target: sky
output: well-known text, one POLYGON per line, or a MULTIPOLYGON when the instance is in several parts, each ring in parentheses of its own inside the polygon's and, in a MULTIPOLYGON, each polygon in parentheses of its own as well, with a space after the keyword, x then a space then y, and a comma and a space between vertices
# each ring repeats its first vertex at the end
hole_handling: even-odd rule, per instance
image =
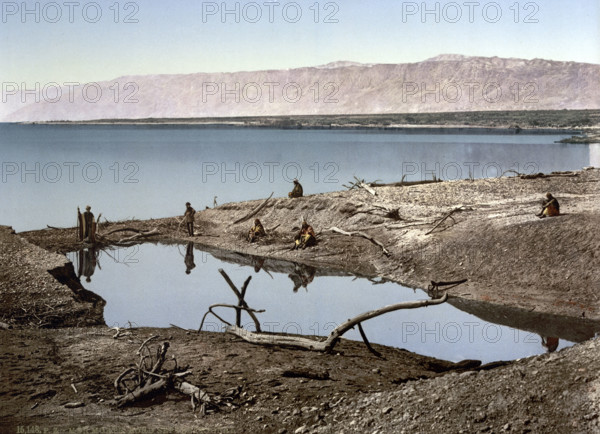
POLYGON ((387 0, 302 1, 208 2, 186 0, 174 2, 146 0, 116 2, 112 1, 2 2, 2 21, 0 25, 0 82, 5 83, 82 83, 142 74, 177 74, 290 68, 320 65, 340 60, 368 63, 411 63, 447 53, 477 56, 494 56, 532 59, 539 58, 600 64, 600 2, 593 0, 567 2, 563 0, 511 1, 408 2, 387 0))

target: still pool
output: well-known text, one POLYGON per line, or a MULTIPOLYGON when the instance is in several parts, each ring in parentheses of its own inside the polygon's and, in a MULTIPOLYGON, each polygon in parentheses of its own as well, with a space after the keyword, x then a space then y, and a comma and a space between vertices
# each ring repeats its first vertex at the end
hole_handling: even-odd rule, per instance
MULTIPOLYGON (((144 243, 130 247, 111 250, 84 250, 68 254, 85 287, 106 299, 104 318, 108 326, 168 327, 172 324, 183 328, 198 329, 203 316, 212 304, 237 304, 238 300, 218 270, 223 268, 238 288, 252 275, 245 298, 250 308, 266 311, 257 315, 263 331, 325 336, 339 324, 364 312, 399 302, 429 298, 425 291, 407 288, 395 283, 318 269, 299 264, 244 255, 212 249, 206 250, 194 245, 144 243)), ((449 303, 417 309, 395 311, 364 322, 363 327, 370 342, 406 349, 421 354, 453 361, 476 359, 486 362, 516 359, 563 348, 592 337, 600 330, 598 323, 522 311, 451 298, 449 303)), ((224 324, 209 314, 202 330, 222 331, 224 324)), ((235 323, 235 310, 216 308, 217 314, 231 323, 235 323)), ((248 330, 254 330, 254 323, 245 312, 241 322, 248 330)), ((358 330, 349 330, 343 338, 361 340, 358 330)))

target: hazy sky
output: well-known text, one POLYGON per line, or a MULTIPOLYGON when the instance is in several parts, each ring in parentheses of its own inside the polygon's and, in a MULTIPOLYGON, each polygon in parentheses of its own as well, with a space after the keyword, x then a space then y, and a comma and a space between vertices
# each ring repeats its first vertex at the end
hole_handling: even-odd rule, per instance
POLYGON ((318 65, 338 60, 349 60, 368 63, 394 63, 415 62, 444 53, 455 53, 468 55, 534 58, 600 63, 600 2, 596 0, 539 0, 535 2, 497 1, 420 2, 349 0, 330 2, 301 1, 207 2, 186 0, 174 2, 142 0, 134 2, 116 2, 112 0, 95 2, 2 2, 2 21, 0 25, 0 80, 4 82, 49 83, 100 81, 135 74, 214 72, 287 68, 318 65))

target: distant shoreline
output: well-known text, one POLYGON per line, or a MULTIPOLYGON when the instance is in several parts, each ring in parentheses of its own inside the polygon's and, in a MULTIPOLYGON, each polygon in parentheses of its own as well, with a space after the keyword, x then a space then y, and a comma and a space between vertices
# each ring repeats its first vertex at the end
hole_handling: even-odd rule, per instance
POLYGON ((76 122, 39 122, 17 123, 21 125, 53 125, 94 126, 133 126, 162 128, 177 127, 186 127, 202 129, 218 128, 225 129, 263 129, 308 130, 347 130, 382 131, 397 132, 409 134, 490 134, 515 135, 519 134, 530 135, 554 135, 558 134, 573 135, 581 135, 583 130, 573 129, 551 128, 523 128, 519 129, 507 127, 484 127, 454 126, 424 125, 383 126, 375 125, 321 127, 317 126, 310 126, 298 128, 283 128, 275 126, 253 125, 241 125, 226 123, 167 122, 163 123, 118 121, 112 122, 78 121, 76 122))
POLYGON ((19 122, 15 124, 36 125, 111 125, 207 128, 256 128, 297 130, 301 129, 316 130, 330 129, 341 130, 376 130, 414 134, 553 134, 579 135, 574 142, 579 143, 585 142, 585 136, 579 136, 589 132, 595 141, 600 127, 600 110, 547 110, 543 111, 501 111, 430 113, 381 114, 367 115, 301 115, 279 116, 179 118, 111 119, 105 119, 70 121, 41 121, 19 122))

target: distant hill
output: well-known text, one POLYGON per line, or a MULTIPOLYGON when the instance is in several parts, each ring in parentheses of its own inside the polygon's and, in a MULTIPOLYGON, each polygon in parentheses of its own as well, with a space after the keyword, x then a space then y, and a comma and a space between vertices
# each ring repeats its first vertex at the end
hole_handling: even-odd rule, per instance
POLYGON ((18 92, 6 94, 0 116, 3 121, 26 121, 215 117, 410 113, 519 110, 600 109, 600 65, 535 59, 531 60, 491 57, 473 57, 451 54, 445 54, 417 63, 393 64, 363 64, 346 61, 333 62, 326 65, 293 69, 222 73, 202 73, 174 75, 152 75, 119 77, 114 80, 70 88, 63 86, 57 94, 57 87, 40 85, 38 103, 33 94, 26 95, 26 104, 21 103, 18 92))

